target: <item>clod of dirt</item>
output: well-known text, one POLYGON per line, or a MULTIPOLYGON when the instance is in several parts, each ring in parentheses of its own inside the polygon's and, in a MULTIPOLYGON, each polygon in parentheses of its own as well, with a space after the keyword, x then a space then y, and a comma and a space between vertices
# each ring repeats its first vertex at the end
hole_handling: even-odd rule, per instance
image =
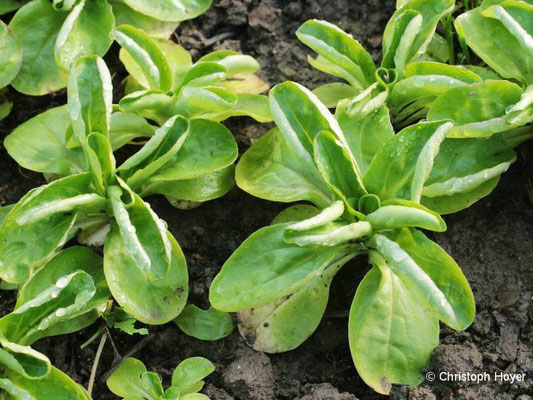
POLYGON ((205 388, 204 393, 212 400, 235 400, 235 398, 222 389, 220 389, 211 384, 208 384, 205 388))
POLYGON ((309 393, 298 399, 301 400, 359 400, 353 395, 345 392, 341 393, 334 387, 328 383, 323 383, 319 384, 305 385, 304 391, 309 393))
POLYGON ((242 356, 228 366, 223 375, 224 385, 229 391, 239 399, 254 400, 270 400, 275 398, 274 387, 275 389, 275 380, 273 368, 268 357, 262 353, 253 353, 253 354, 242 356))
POLYGON ((481 370, 483 365, 483 358, 481 353, 474 346, 458 345, 440 345, 435 351, 433 355, 432 364, 436 366, 442 371, 457 373, 475 372, 481 370))

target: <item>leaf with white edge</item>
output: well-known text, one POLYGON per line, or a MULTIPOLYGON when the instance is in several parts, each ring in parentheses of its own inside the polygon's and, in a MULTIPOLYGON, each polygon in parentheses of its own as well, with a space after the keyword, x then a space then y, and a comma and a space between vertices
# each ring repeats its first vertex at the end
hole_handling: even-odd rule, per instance
POLYGON ((456 263, 445 251, 420 232, 414 229, 404 229, 374 235, 370 241, 370 246, 376 249, 381 256, 386 260, 393 273, 404 283, 406 287, 420 298, 436 317, 455 330, 464 330, 473 322, 475 311, 475 304, 472 292, 465 277, 456 263))
MULTIPOLYGON (((437 98, 428 113, 428 120, 433 121, 447 119, 454 123, 454 127, 449 133, 448 138, 467 138, 472 137, 483 138, 488 137, 496 133, 503 132, 526 123, 527 121, 518 121, 514 124, 509 121, 508 111, 521 100, 523 92, 519 86, 511 82, 502 80, 496 81, 489 80, 452 89, 437 98)), ((529 116, 533 120, 533 110, 529 116)))
MULTIPOLYGON (((126 25, 121 25, 115 29, 115 39, 129 54, 138 65, 142 71, 151 89, 157 89, 164 92, 170 90, 172 86, 172 72, 168 62, 164 54, 157 44, 142 31, 132 26, 126 25)), ((128 63, 124 66, 128 67, 128 63)))
POLYGON ((439 326, 438 319, 431 315, 423 303, 417 296, 381 257, 375 255, 370 259, 374 266, 359 285, 350 310, 348 335, 352 357, 358 373, 365 382, 377 392, 385 395, 389 394, 392 384, 402 384, 416 386, 425 380, 422 371, 429 364, 432 352, 439 342, 439 326))
POLYGON ((203 202, 215 199, 223 196, 229 192, 235 185, 235 169, 233 165, 226 167, 196 178, 178 180, 174 181, 151 179, 143 188, 141 193, 143 197, 150 194, 164 194, 173 205, 180 201, 203 202))
POLYGON ((210 53, 200 58, 197 62, 197 64, 209 62, 210 63, 215 63, 219 64, 225 68, 229 77, 240 74, 252 74, 258 71, 260 67, 259 63, 252 57, 247 55, 244 55, 238 52, 230 50, 219 50, 210 53))
POLYGON ((210 302, 217 310, 230 312, 253 308, 265 305, 295 292, 328 266, 349 254, 349 250, 342 247, 323 249, 301 247, 297 245, 286 243, 284 234, 289 224, 280 224, 263 228, 253 234, 243 242, 223 266, 221 271, 212 283, 210 290, 210 302))
POLYGON ((124 245, 128 250, 131 256, 137 263, 137 268, 145 274, 148 280, 154 281, 163 279, 168 273, 172 256, 172 245, 168 237, 166 228, 162 220, 152 211, 151 207, 138 196, 133 193, 133 202, 128 208, 122 201, 123 190, 118 186, 112 186, 107 189, 109 201, 124 245))
POLYGON ((138 91, 125 96, 119 102, 119 110, 123 112, 136 114, 143 117, 155 121, 159 126, 163 125, 166 121, 179 113, 175 109, 175 103, 174 98, 158 90, 144 90, 142 91, 138 91))
POLYGON ((156 2, 147 2, 143 0, 123 0, 127 5, 133 9, 143 14, 162 21, 173 21, 178 22, 194 18, 204 13, 211 6, 212 0, 160 0, 156 2))
POLYGON ((231 111, 237 104, 238 100, 238 96, 225 88, 214 86, 198 87, 184 86, 174 104, 173 112, 184 116, 190 118, 215 119, 219 116, 231 111))
POLYGON ((76 59, 85 56, 93 55, 102 56, 107 52, 113 41, 111 35, 115 23, 115 19, 111 7, 107 1, 99 1, 81 0, 70 12, 59 32, 55 45, 55 59, 59 66, 65 69, 69 69, 76 59))
POLYGON ((65 20, 66 14, 55 10, 49 0, 34 0, 22 7, 15 15, 8 25, 19 39, 23 50, 23 57, 22 66, 18 75, 12 82, 12 86, 21 93, 29 95, 44 95, 62 89, 67 85, 68 77, 68 71, 60 69, 56 63, 54 53, 54 46, 61 27, 65 20))
POLYGON ((156 174, 151 177, 150 182, 161 181, 172 181, 197 178, 200 178, 208 174, 229 166, 235 161, 238 155, 238 148, 232 133, 223 125, 217 122, 200 119, 189 120, 189 133, 185 141, 179 150, 156 174))
POLYGON ((87 135, 97 132, 107 137, 110 129, 110 121, 112 109, 112 82, 110 73, 105 63, 100 57, 93 56, 79 58, 71 70, 68 88, 68 109, 75 137, 83 146, 86 142, 87 135))
POLYGON ((180 150, 189 135, 190 129, 190 125, 188 120, 180 116, 175 116, 167 121, 161 128, 157 129, 155 133, 141 149, 129 158, 119 167, 119 171, 121 178, 125 180, 132 189, 135 190, 140 187, 153 175, 157 173, 165 164, 169 163, 180 150))
POLYGON ((375 65, 369 53, 350 35, 349 35, 336 26, 325 21, 315 20, 309 20, 302 25, 296 33, 298 39, 315 51, 323 58, 332 64, 338 67, 342 72, 342 77, 347 80, 353 86, 360 89, 364 89, 374 82, 375 65))
POLYGON ((388 107, 382 106, 376 110, 362 116, 349 116, 342 104, 339 104, 336 116, 343 131, 352 154, 364 176, 371 162, 375 155, 388 139, 394 136, 394 130, 391 124, 388 107))
POLYGON ((426 197, 450 196, 460 193, 472 191, 485 182, 499 176, 508 169, 510 165, 516 158, 516 154, 499 135, 495 135, 487 139, 447 139, 442 145, 439 153, 436 158, 431 172, 424 186, 422 194, 426 197))
MULTIPOLYGON (((519 23, 508 18, 506 22, 517 28, 510 31, 501 20, 483 15, 481 8, 477 8, 460 15, 455 21, 455 27, 459 36, 464 39, 469 47, 486 63, 500 75, 505 78, 517 80, 524 85, 533 83, 533 66, 530 48, 531 44, 524 46, 526 41, 532 37, 525 33, 519 23)), ((531 6, 526 5, 523 1, 523 7, 530 10, 531 6)), ((528 13, 526 11, 524 23, 526 22, 528 13)))
POLYGON ((372 225, 366 221, 361 221, 352 223, 341 223, 337 222, 304 231, 298 231, 291 229, 291 225, 287 230, 284 236, 287 243, 292 243, 304 247, 331 247, 358 240, 368 237, 372 234, 372 225))
POLYGON ((284 136, 276 128, 268 132, 255 142, 244 154, 237 165, 236 172, 236 181, 238 186, 245 191, 257 197, 273 201, 290 202, 304 200, 310 201, 320 207, 326 207, 332 202, 333 194, 327 186, 313 162, 302 164, 294 149, 289 146, 284 136))
POLYGON ((86 162, 81 148, 67 149, 66 133, 70 123, 67 107, 61 106, 46 111, 28 120, 20 125, 4 139, 4 145, 9 154, 13 158, 23 167, 38 172, 62 175, 69 175, 84 172, 86 168, 86 162))
POLYGON ((380 208, 368 215, 366 221, 371 224, 372 228, 375 232, 383 230, 397 229, 405 227, 417 227, 438 232, 442 232, 446 230, 446 225, 443 219, 436 213, 416 203, 406 200, 387 200, 382 203, 380 208))
POLYGON ((332 191, 348 205, 348 199, 353 199, 357 200, 366 193, 364 186, 358 172, 356 164, 347 148, 331 133, 327 131, 323 131, 315 136, 313 145, 315 162, 320 172, 332 191))
POLYGON ((269 101, 267 97, 265 96, 254 94, 243 93, 237 95, 237 102, 231 110, 216 115, 215 120, 222 121, 230 117, 237 116, 247 116, 252 118, 261 123, 271 122, 273 118, 270 112, 269 101))
POLYGON ((50 260, 59 248, 65 244, 72 234, 71 230, 76 219, 77 213, 84 211, 90 212, 101 210, 105 205, 105 199, 91 192, 91 174, 79 174, 60 179, 31 191, 19 201, 6 218, 0 229, 0 278, 8 282, 20 284, 26 282, 31 276, 34 270, 50 260))
POLYGON ((496 187, 500 179, 500 175, 482 183, 474 189, 467 192, 459 192, 455 194, 435 197, 427 197, 423 196, 421 200, 421 204, 430 209, 442 215, 455 213, 469 207, 473 204, 491 193, 496 187))
POLYGON ((233 330, 233 322, 231 316, 227 313, 219 311, 211 307, 207 310, 201 309, 192 304, 185 307, 182 313, 174 321, 179 328, 188 335, 198 339, 212 341, 221 339, 230 335, 233 330))
POLYGON ((19 72, 23 61, 22 50, 21 44, 15 34, 7 25, 0 21, 0 89, 10 84, 19 72))
POLYGON ((418 202, 423 188, 423 184, 429 175, 440 145, 452 127, 451 123, 438 121, 426 123, 422 122, 404 129, 385 143, 381 149, 377 152, 364 177, 364 184, 369 193, 376 194, 383 200, 395 198, 408 199, 418 202))
POLYGON ((69 333, 85 328, 94 322, 100 315, 98 309, 106 303, 110 295, 107 287, 102 269, 102 259, 88 248, 82 247, 71 247, 61 252, 34 275, 22 288, 14 311, 0 319, 0 330, 6 333, 7 337, 14 342, 30 345, 41 338, 69 333))
POLYGON ((453 11, 455 0, 436 0, 429 2, 422 0, 409 0, 401 3, 396 12, 391 18, 385 29, 383 37, 383 53, 384 53, 382 65, 387 68, 396 68, 401 76, 406 65, 418 56, 424 53, 434 34, 439 20, 453 11))
MULTIPOLYGON (((159 280, 150 279, 137 263, 129 247, 124 241, 117 225, 113 223, 111 231, 108 235, 104 249, 104 269, 106 280, 115 300, 130 314, 139 321, 149 324, 164 324, 176 318, 185 306, 188 293, 188 278, 185 258, 179 246, 170 233, 166 232, 167 239, 171 245, 170 265, 165 262, 166 256, 159 255, 159 259, 154 261, 151 269, 166 270, 166 274, 159 280)), ((143 221, 141 226, 137 226, 142 240, 154 241, 152 230, 142 225, 147 223, 143 221)))

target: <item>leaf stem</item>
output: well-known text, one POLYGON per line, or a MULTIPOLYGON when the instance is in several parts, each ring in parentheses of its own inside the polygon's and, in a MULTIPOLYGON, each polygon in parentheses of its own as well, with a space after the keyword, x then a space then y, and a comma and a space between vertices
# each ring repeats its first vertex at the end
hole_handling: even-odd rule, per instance
POLYGON ((106 325, 103 325, 99 327, 99 328, 96 332, 96 333, 92 335, 89 339, 80 346, 80 349, 83 350, 87 347, 103 333, 105 326, 106 325))
POLYGON ((102 335, 97 351, 95 357, 92 368, 87 390, 89 395, 90 396, 91 396, 94 385, 96 374, 101 356, 103 351, 103 349, 107 339, 107 335, 102 335))

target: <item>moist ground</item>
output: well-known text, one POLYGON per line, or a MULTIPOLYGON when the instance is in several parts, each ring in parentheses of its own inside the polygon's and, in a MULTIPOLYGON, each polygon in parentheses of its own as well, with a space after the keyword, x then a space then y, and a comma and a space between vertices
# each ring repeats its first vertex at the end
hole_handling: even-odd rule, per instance
MULTIPOLYGON (((448 232, 431 235, 462 267, 474 291, 478 313, 474 323, 466 332, 455 332, 445 327, 441 333, 441 343, 435 352, 430 370, 436 372, 489 372, 501 371, 530 374, 525 382, 512 384, 491 381, 483 383, 426 382, 414 389, 396 386, 390 398, 401 400, 465 399, 531 400, 533 391, 533 274, 533 210, 527 194, 527 187, 532 171, 532 149, 522 148, 519 159, 504 177, 496 191, 467 210, 447 217, 448 232)), ((368 268, 364 263, 351 263, 335 279, 326 316, 313 336, 295 351, 277 355, 267 355, 250 350, 236 331, 227 339, 215 342, 202 342, 186 336, 173 324, 150 328, 150 337, 130 336, 113 331, 112 336, 120 355, 136 350, 134 355, 169 382, 173 368, 187 356, 205 356, 217 364, 217 371, 207 379, 206 393, 214 400, 240 399, 246 400, 295 399, 349 400, 386 398, 372 392, 358 376, 352 363, 348 347, 346 314, 358 283, 368 268)), ((312 69, 306 60, 309 51, 295 39, 294 31, 308 18, 325 19, 350 32, 378 59, 383 28, 394 9, 394 0, 309 0, 293 1, 271 0, 219 0, 208 13, 191 22, 183 23, 174 36, 196 58, 214 49, 231 48, 256 57, 262 65, 261 77, 272 85, 287 79, 299 82, 312 88, 331 79, 312 69)), ((149 198, 154 209, 169 225, 187 257, 190 276, 190 302, 206 308, 209 285, 223 263, 248 235, 267 224, 285 206, 256 199, 236 188, 225 197, 189 211, 175 210, 161 197, 149 198)), ((55 365, 86 387, 98 342, 81 351, 80 347, 98 328, 93 326, 75 334, 42 340, 34 346, 49 356, 55 365)), ((19 168, 1 147, 0 152, 0 204, 9 204, 16 201, 29 189, 44 182, 40 175, 19 168)), ((33 98, 11 93, 15 106, 12 115, 0 124, 1 139, 19 124, 38 113, 66 102, 65 92, 51 96, 33 98)), ((268 128, 246 118, 226 122, 234 133, 242 152, 268 128)), ((113 365, 114 353, 108 341, 100 363, 93 398, 104 400, 117 398, 108 392, 101 378, 113 365)), ((114 77, 117 99, 120 94, 119 82, 126 75, 113 48, 106 58, 114 77)), ((14 304, 14 293, 0 291, 0 315, 10 312, 14 304)))

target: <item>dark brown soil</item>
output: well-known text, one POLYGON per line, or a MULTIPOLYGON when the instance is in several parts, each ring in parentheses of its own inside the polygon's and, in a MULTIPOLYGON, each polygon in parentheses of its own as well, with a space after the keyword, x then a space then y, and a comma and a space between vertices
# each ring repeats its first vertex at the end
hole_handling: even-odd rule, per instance
MULTIPOLYGON (((522 156, 505 176, 495 192, 469 209, 446 218, 449 231, 432 237, 451 254, 462 267, 476 295, 478 313, 475 323, 465 332, 454 332, 445 327, 441 333, 441 344, 435 352, 430 370, 434 372, 488 372, 501 371, 529 374, 525 382, 512 384, 491 381, 482 383, 426 382, 417 388, 394 387, 391 399, 431 400, 436 399, 508 399, 531 400, 533 391, 533 276, 531 272, 533 257, 533 212, 526 189, 533 163, 522 156)), ((135 355, 168 381, 175 366, 184 358, 196 355, 208 357, 218 366, 217 371, 207 379, 206 393, 214 400, 238 399, 245 400, 293 399, 308 400, 384 399, 373 392, 359 378, 351 361, 347 338, 347 319, 337 316, 348 309, 356 287, 367 268, 364 264, 352 263, 335 280, 326 317, 312 337, 297 350, 277 355, 267 355, 250 350, 236 331, 227 339, 215 342, 202 342, 183 335, 174 324, 150 328, 149 339, 112 332, 118 350, 123 356, 141 342, 135 355)), ((326 19, 350 32, 378 58, 382 31, 394 8, 394 1, 366 0, 219 0, 208 13, 193 21, 182 24, 176 33, 176 39, 197 57, 213 49, 232 48, 256 57, 262 65, 261 77, 272 85, 287 79, 294 80, 312 88, 331 79, 309 67, 306 61, 308 50, 296 40, 294 33, 301 23, 310 18, 326 19), (222 42, 210 40, 221 34, 226 37, 222 42)), ((190 301, 200 306, 207 307, 208 286, 225 260, 250 233, 267 224, 285 206, 260 200, 235 189, 225 197, 189 211, 175 210, 162 198, 149 199, 157 213, 166 220, 187 256, 190 275, 190 301)), ((35 347, 49 356, 56 365, 86 387, 97 345, 96 341, 83 351, 78 347, 98 329, 94 326, 76 334, 39 341, 35 347)), ((19 169, 2 147, 0 157, 0 205, 15 202, 30 188, 44 182, 39 175, 19 169)), ((2 137, 20 123, 47 108, 66 102, 64 93, 42 98, 30 98, 14 94, 15 110, 0 126, 2 137)), ((249 120, 228 121, 242 152, 267 128, 249 120)), ((100 364, 94 395, 95 399, 116 399, 107 390, 101 378, 113 364, 113 350, 108 343, 100 364)), ((13 293, 0 292, 0 316, 9 312, 14 303, 13 293)), ((117 60, 115 48, 106 58, 118 82, 124 73, 117 60)))

